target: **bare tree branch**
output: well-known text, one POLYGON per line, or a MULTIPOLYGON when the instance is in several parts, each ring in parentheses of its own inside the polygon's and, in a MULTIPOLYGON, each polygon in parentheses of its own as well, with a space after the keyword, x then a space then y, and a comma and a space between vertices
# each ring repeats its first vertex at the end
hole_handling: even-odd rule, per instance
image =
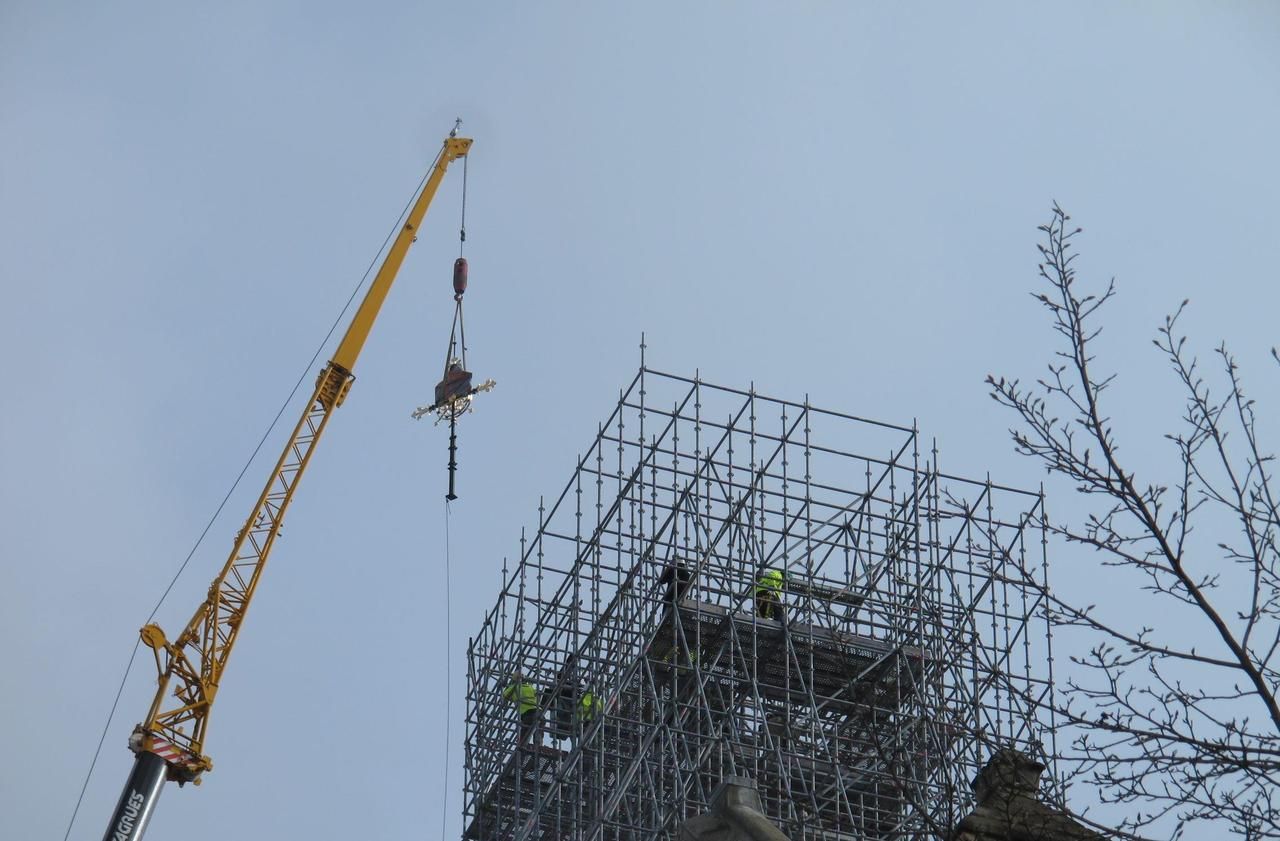
POLYGON ((1174 446, 1169 461, 1172 485, 1139 480, 1136 471, 1122 462, 1111 418, 1103 408, 1105 391, 1118 382, 1114 373, 1099 374, 1093 346, 1103 329, 1099 318, 1117 290, 1113 279, 1098 293, 1081 290, 1074 266, 1073 240, 1081 231, 1055 203, 1050 221, 1042 227, 1040 276, 1048 289, 1032 294, 1046 309, 1060 342, 1047 373, 1028 388, 1016 380, 988 377, 992 398, 1015 413, 1019 424, 1010 430, 1016 452, 1042 462, 1048 473, 1066 480, 1081 494, 1085 510, 1079 523, 1042 523, 1048 532, 1068 545, 1086 549, 1100 567, 1135 577, 1146 611, 1076 604, 1054 592, 1013 557, 1004 558, 993 572, 1020 586, 1039 590, 1048 618, 1083 644, 1054 710, 1072 735, 1066 761, 1072 780, 1092 786, 1100 800, 1133 808, 1120 827, 1126 834, 1172 826, 1176 838, 1194 821, 1211 821, 1242 838, 1280 838, 1280 678, 1275 659, 1280 647, 1280 512, 1269 466, 1274 458, 1259 442, 1255 403, 1245 393, 1237 363, 1224 345, 1215 349, 1221 373, 1207 379, 1178 327, 1186 300, 1164 322, 1153 341, 1174 374, 1186 402, 1177 430, 1162 437, 1174 446), (1160 628, 1141 625, 1140 616, 1160 615, 1160 628))

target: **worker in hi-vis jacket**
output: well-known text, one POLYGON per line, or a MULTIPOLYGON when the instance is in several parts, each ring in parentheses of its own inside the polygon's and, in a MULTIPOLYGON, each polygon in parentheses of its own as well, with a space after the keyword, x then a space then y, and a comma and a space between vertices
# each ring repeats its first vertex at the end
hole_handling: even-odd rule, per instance
POLYGON ((516 708, 519 718, 518 746, 522 746, 527 742, 534 742, 534 734, 538 731, 541 715, 536 687, 524 680, 522 673, 518 670, 513 673, 510 683, 503 691, 502 697, 516 708))
POLYGON ((782 594, 784 586, 783 572, 770 568, 763 571, 757 580, 755 595, 755 611, 760 618, 783 620, 782 594))

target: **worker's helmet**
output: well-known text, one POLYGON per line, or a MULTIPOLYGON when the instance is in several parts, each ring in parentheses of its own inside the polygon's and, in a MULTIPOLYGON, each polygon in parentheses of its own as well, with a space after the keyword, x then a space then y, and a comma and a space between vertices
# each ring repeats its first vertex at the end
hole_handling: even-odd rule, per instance
POLYGON ((774 584, 781 585, 783 581, 783 574, 780 570, 769 568, 762 573, 759 580, 764 584, 774 584))

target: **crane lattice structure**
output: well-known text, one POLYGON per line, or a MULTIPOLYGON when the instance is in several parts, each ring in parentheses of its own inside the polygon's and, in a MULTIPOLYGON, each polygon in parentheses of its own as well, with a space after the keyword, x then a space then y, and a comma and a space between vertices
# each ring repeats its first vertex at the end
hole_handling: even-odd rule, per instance
POLYGON ((1041 495, 943 474, 935 445, 924 452, 917 430, 647 369, 643 364, 554 503, 539 505, 537 532, 522 536, 519 562, 505 572, 502 592, 468 647, 464 837, 473 841, 673 839, 682 821, 705 810, 717 784, 728 775, 753 779, 769 815, 791 839, 939 838, 971 804, 968 781, 994 749, 1014 746, 1053 767, 1052 723, 1036 712, 1052 702, 1051 641, 1042 603, 998 573, 1010 561, 1047 576, 1041 495), (509 686, 515 675, 536 688, 540 712, 537 732, 522 732, 509 686), (767 568, 783 572, 782 610, 771 619, 757 601, 758 581, 767 568))

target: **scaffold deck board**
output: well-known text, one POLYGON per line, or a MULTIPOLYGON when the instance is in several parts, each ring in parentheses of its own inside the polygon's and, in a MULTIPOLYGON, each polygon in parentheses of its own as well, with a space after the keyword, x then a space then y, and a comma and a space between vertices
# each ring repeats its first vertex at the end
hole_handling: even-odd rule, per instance
POLYGON ((676 640, 676 625, 670 612, 662 620, 646 655, 660 667, 689 673, 695 664, 718 680, 749 681, 763 697, 794 705, 820 707, 824 710, 850 713, 874 699, 879 706, 913 692, 913 680, 920 678, 923 656, 917 647, 896 646, 874 638, 803 623, 789 624, 703 602, 684 600, 676 610, 682 639, 676 640))
POLYGON ((556 773, 568 752, 563 750, 545 745, 521 747, 510 754, 505 766, 488 792, 481 809, 463 836, 467 838, 478 838, 496 828, 485 823, 495 824, 500 818, 504 826, 524 820, 537 809, 540 797, 547 794, 556 773))

